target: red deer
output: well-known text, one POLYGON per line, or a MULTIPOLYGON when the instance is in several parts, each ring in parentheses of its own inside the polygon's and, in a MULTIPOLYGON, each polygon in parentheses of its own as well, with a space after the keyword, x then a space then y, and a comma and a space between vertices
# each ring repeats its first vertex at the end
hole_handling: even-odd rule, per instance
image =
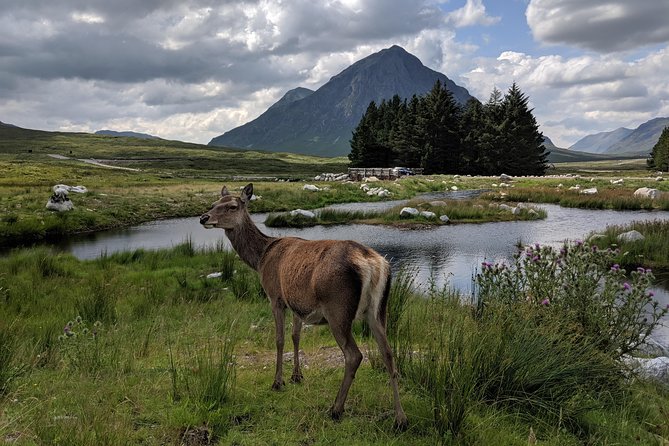
POLYGON ((283 387, 282 370, 285 308, 289 308, 293 314, 292 338, 294 349, 294 363, 291 382, 300 382, 303 378, 300 368, 298 351, 302 323, 328 325, 345 358, 345 374, 340 388, 329 414, 336 420, 341 418, 348 392, 363 357, 352 335, 351 327, 355 318, 367 321, 379 348, 382 359, 389 374, 394 401, 396 428, 406 428, 407 420, 399 399, 398 376, 386 334, 386 308, 390 289, 391 275, 388 262, 375 251, 354 241, 318 240, 314 241, 293 237, 271 237, 263 234, 251 220, 247 206, 253 194, 253 184, 248 184, 243 190, 240 197, 233 197, 224 186, 220 198, 209 211, 200 217, 200 223, 206 228, 222 228, 241 259, 259 273, 262 285, 271 303, 276 329, 276 372, 272 389, 279 390, 283 387))

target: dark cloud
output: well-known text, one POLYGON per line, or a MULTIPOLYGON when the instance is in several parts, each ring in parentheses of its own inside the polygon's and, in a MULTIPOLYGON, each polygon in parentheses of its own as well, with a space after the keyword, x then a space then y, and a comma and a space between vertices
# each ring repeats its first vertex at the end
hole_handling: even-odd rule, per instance
POLYGON ((669 2, 665 0, 647 0, 639 1, 615 0, 531 0, 526 12, 527 20, 535 39, 545 43, 572 45, 604 53, 619 51, 630 50, 648 45, 669 42, 669 2))

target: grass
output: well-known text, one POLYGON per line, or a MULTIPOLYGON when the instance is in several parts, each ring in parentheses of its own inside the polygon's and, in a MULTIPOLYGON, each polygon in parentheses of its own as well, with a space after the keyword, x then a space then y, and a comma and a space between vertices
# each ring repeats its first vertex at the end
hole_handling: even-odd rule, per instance
POLYGON ((305 227, 317 225, 333 225, 354 223, 365 224, 377 224, 405 226, 410 225, 436 226, 445 224, 476 223, 524 220, 535 220, 545 218, 547 213, 539 208, 528 206, 520 207, 517 214, 494 205, 490 207, 489 202, 481 200, 450 200, 434 202, 426 202, 422 200, 412 200, 405 205, 397 206, 389 210, 380 212, 366 211, 350 211, 327 209, 317 212, 315 218, 305 217, 299 214, 293 215, 286 213, 268 215, 264 223, 269 227, 305 227), (433 212, 436 217, 429 217, 421 215, 410 217, 400 217, 400 210, 406 206, 413 207, 421 211, 433 212), (445 222, 438 218, 442 215, 448 216, 449 220, 445 222))
POLYGON ((344 373, 342 356, 327 327, 305 327, 302 339, 305 381, 279 392, 271 391, 274 361, 274 327, 269 303, 232 290, 235 279, 248 281, 247 289, 254 289, 253 278, 238 259, 225 253, 222 246, 205 250, 194 249, 187 240, 182 245, 162 251, 135 250, 83 261, 42 248, 17 250, 0 260, 1 281, 0 334, 10 333, 9 349, 11 370, 4 396, 0 396, 0 439, 15 444, 343 444, 527 444, 530 428, 541 444, 611 444, 649 443, 669 438, 667 390, 649 383, 621 381, 614 367, 582 344, 573 344, 563 326, 543 327, 502 314, 482 320, 453 291, 432 289, 427 295, 416 294, 410 271, 396 275, 391 294, 389 332, 402 375, 401 398, 411 424, 407 432, 393 432, 392 401, 384 368, 374 356, 375 342, 358 334, 357 341, 372 363, 363 362, 350 393, 344 418, 339 424, 326 415, 344 373), (217 271, 232 257, 233 270, 231 277, 204 279, 207 274, 217 271), (80 314, 92 292, 101 293, 104 304, 89 304, 96 310, 80 314))
POLYGON ((615 245, 619 250, 616 260, 621 266, 630 270, 642 266, 664 272, 669 271, 669 239, 667 235, 669 231, 669 220, 648 220, 634 222, 628 225, 607 227, 605 231, 596 237, 591 237, 591 242, 601 247, 615 245), (644 236, 644 240, 632 241, 621 241, 617 239, 620 234, 632 230, 638 231, 644 236))

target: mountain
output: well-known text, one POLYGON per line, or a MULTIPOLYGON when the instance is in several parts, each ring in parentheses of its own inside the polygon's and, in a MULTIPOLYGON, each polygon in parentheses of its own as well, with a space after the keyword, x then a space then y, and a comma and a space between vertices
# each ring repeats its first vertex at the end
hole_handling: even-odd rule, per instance
POLYGON ((579 151, 595 153, 605 153, 614 145, 621 140, 631 134, 634 130, 622 127, 615 130, 607 132, 602 132, 585 136, 569 147, 569 149, 579 151))
POLYGON ((622 127, 610 132, 603 132, 586 136, 578 141, 570 147, 571 150, 584 151, 609 155, 617 155, 645 157, 651 152, 653 147, 657 142, 663 129, 669 125, 669 117, 658 117, 650 120, 633 129, 624 128, 622 127))
POLYGON ((100 130, 95 132, 96 135, 110 136, 117 137, 131 137, 143 139, 163 139, 149 134, 135 132, 131 131, 122 131, 104 130, 100 130))
POLYGON ((656 118, 643 123, 628 135, 621 139, 609 149, 608 153, 616 153, 633 155, 646 156, 651 152, 653 147, 658 141, 662 130, 669 125, 669 116, 662 118, 656 118))
POLYGON ((383 99, 389 99, 396 94, 403 98, 427 94, 438 79, 450 90, 459 103, 464 104, 472 97, 466 89, 457 85, 445 75, 425 67, 419 59, 398 46, 392 46, 358 61, 333 77, 325 84, 315 91, 302 88, 291 90, 256 119, 212 139, 208 145, 261 149, 273 151, 285 151, 325 156, 347 155, 350 150, 349 142, 351 135, 372 100, 378 104, 383 99))
POLYGON ((0 127, 15 127, 13 128, 17 127, 11 124, 5 123, 1 121, 0 122, 0 127))

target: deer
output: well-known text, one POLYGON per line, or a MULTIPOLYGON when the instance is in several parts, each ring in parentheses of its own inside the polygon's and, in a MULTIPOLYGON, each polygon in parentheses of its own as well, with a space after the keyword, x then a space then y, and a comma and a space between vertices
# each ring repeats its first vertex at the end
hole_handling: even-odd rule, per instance
POLYGON ((333 420, 341 420, 349 390, 363 358, 352 333, 352 325, 355 319, 366 320, 378 346, 381 358, 389 375, 395 414, 395 429, 406 429, 408 422, 400 401, 398 385, 398 374, 386 333, 387 307, 391 284, 391 274, 389 262, 373 249, 351 240, 308 240, 296 237, 272 237, 264 234, 253 222, 248 211, 248 205, 253 195, 253 183, 243 188, 239 197, 232 195, 224 185, 221 191, 221 198, 213 204, 211 209, 200 217, 200 224, 208 229, 217 228, 223 229, 232 246, 242 261, 258 272, 261 284, 271 304, 276 334, 276 367, 272 389, 279 390, 285 385, 283 378, 284 325, 286 308, 293 313, 292 337, 294 357, 291 383, 299 383, 304 379, 300 368, 299 347, 302 324, 327 324, 344 356, 344 378, 329 413, 333 420))

